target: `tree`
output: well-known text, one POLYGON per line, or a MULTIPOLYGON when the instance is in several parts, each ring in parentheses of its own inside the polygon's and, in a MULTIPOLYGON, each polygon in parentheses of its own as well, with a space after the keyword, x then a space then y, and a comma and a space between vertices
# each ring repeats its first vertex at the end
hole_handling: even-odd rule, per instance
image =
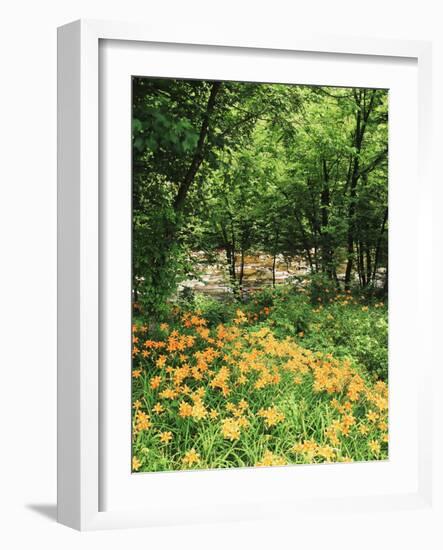
POLYGON ((387 237, 388 223, 387 190, 387 93, 383 90, 356 89, 168 79, 133 78, 133 279, 134 299, 142 302, 148 314, 157 315, 176 292, 178 283, 194 272, 194 252, 204 252, 210 262, 223 250, 230 283, 235 295, 241 299, 245 274, 245 258, 251 252, 268 254, 272 261, 272 284, 276 284, 276 262, 278 257, 304 259, 310 272, 348 289, 354 284, 369 288, 380 285, 381 267, 387 272, 387 237))

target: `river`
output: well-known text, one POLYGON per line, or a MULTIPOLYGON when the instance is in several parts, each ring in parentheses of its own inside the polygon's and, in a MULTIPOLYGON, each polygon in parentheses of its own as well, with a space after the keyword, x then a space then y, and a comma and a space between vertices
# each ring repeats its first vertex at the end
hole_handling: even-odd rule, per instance
MULTIPOLYGON (((223 252, 217 255, 214 262, 208 263, 203 252, 196 252, 193 256, 196 263, 196 277, 182 282, 179 289, 190 288, 195 292, 215 297, 220 299, 232 293, 226 261, 223 252)), ((272 286, 273 276, 273 256, 265 254, 245 255, 244 262, 243 291, 260 289, 272 286)), ((309 271, 308 265, 301 259, 293 259, 288 263, 280 254, 276 257, 275 272, 275 285, 287 282, 292 278, 306 275, 309 271)), ((236 262, 236 274, 238 279, 240 272, 240 256, 236 262)))

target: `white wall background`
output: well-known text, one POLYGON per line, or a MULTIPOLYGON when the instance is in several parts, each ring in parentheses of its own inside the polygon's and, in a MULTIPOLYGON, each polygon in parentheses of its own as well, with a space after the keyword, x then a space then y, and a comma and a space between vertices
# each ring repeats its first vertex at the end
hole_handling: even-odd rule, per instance
MULTIPOLYGON (((361 540, 347 541, 345 524, 336 517, 322 517, 290 525, 278 522, 199 526, 80 534, 54 523, 56 487, 56 84, 56 27, 79 17, 154 22, 162 27, 186 26, 190 31, 200 27, 225 29, 227 36, 251 27, 265 35, 295 34, 299 28, 312 28, 314 33, 434 40, 435 143, 442 152, 442 112, 439 104, 443 95, 443 19, 439 10, 440 0, 401 1, 373 0, 364 2, 356 0, 225 0, 213 2, 209 0, 75 0, 49 1, 16 0, 2 5, 0 29, 2 82, 0 86, 1 191, 0 210, 0 317, 2 324, 0 335, 0 409, 1 417, 0 488, 0 546, 6 549, 25 548, 117 548, 254 548, 290 548, 299 546, 302 539, 312 549, 327 547, 331 537, 341 537, 344 548, 395 548, 396 526, 407 532, 410 548, 440 548, 431 529, 417 528, 413 517, 375 518, 372 525, 365 517, 356 516, 351 520, 362 524, 361 540)), ((442 234, 436 234, 436 246, 442 249, 442 234)), ((437 283, 441 271, 434 270, 437 283)))

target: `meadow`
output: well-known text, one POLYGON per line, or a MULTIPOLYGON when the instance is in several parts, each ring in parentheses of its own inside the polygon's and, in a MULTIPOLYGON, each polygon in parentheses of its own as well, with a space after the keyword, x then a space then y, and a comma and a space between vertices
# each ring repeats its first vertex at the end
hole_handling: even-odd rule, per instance
POLYGON ((342 462, 384 459, 388 457, 387 308, 383 302, 346 292, 335 292, 329 288, 281 286, 254 293, 249 302, 241 306, 233 300, 229 305, 204 296, 196 296, 191 303, 172 304, 167 320, 160 323, 146 323, 136 303, 133 328, 133 471, 158 471, 197 468, 222 468, 248 466, 268 466, 301 463, 342 462))

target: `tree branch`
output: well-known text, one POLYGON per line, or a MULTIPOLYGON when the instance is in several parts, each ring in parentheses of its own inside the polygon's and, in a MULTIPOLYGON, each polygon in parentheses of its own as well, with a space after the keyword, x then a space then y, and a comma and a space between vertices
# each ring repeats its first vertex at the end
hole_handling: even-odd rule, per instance
POLYGON ((210 117, 214 109, 217 95, 221 87, 221 82, 217 81, 212 83, 212 86, 207 105, 203 118, 201 127, 199 137, 192 161, 184 178, 180 186, 174 202, 174 210, 178 213, 183 207, 186 196, 191 185, 204 158, 204 151, 205 143, 209 128, 210 117))
POLYGON ((357 178, 359 178, 364 175, 369 173, 370 172, 379 164, 386 158, 388 151, 387 147, 386 149, 382 150, 377 156, 373 158, 369 164, 360 170, 359 170, 357 174, 357 178))

